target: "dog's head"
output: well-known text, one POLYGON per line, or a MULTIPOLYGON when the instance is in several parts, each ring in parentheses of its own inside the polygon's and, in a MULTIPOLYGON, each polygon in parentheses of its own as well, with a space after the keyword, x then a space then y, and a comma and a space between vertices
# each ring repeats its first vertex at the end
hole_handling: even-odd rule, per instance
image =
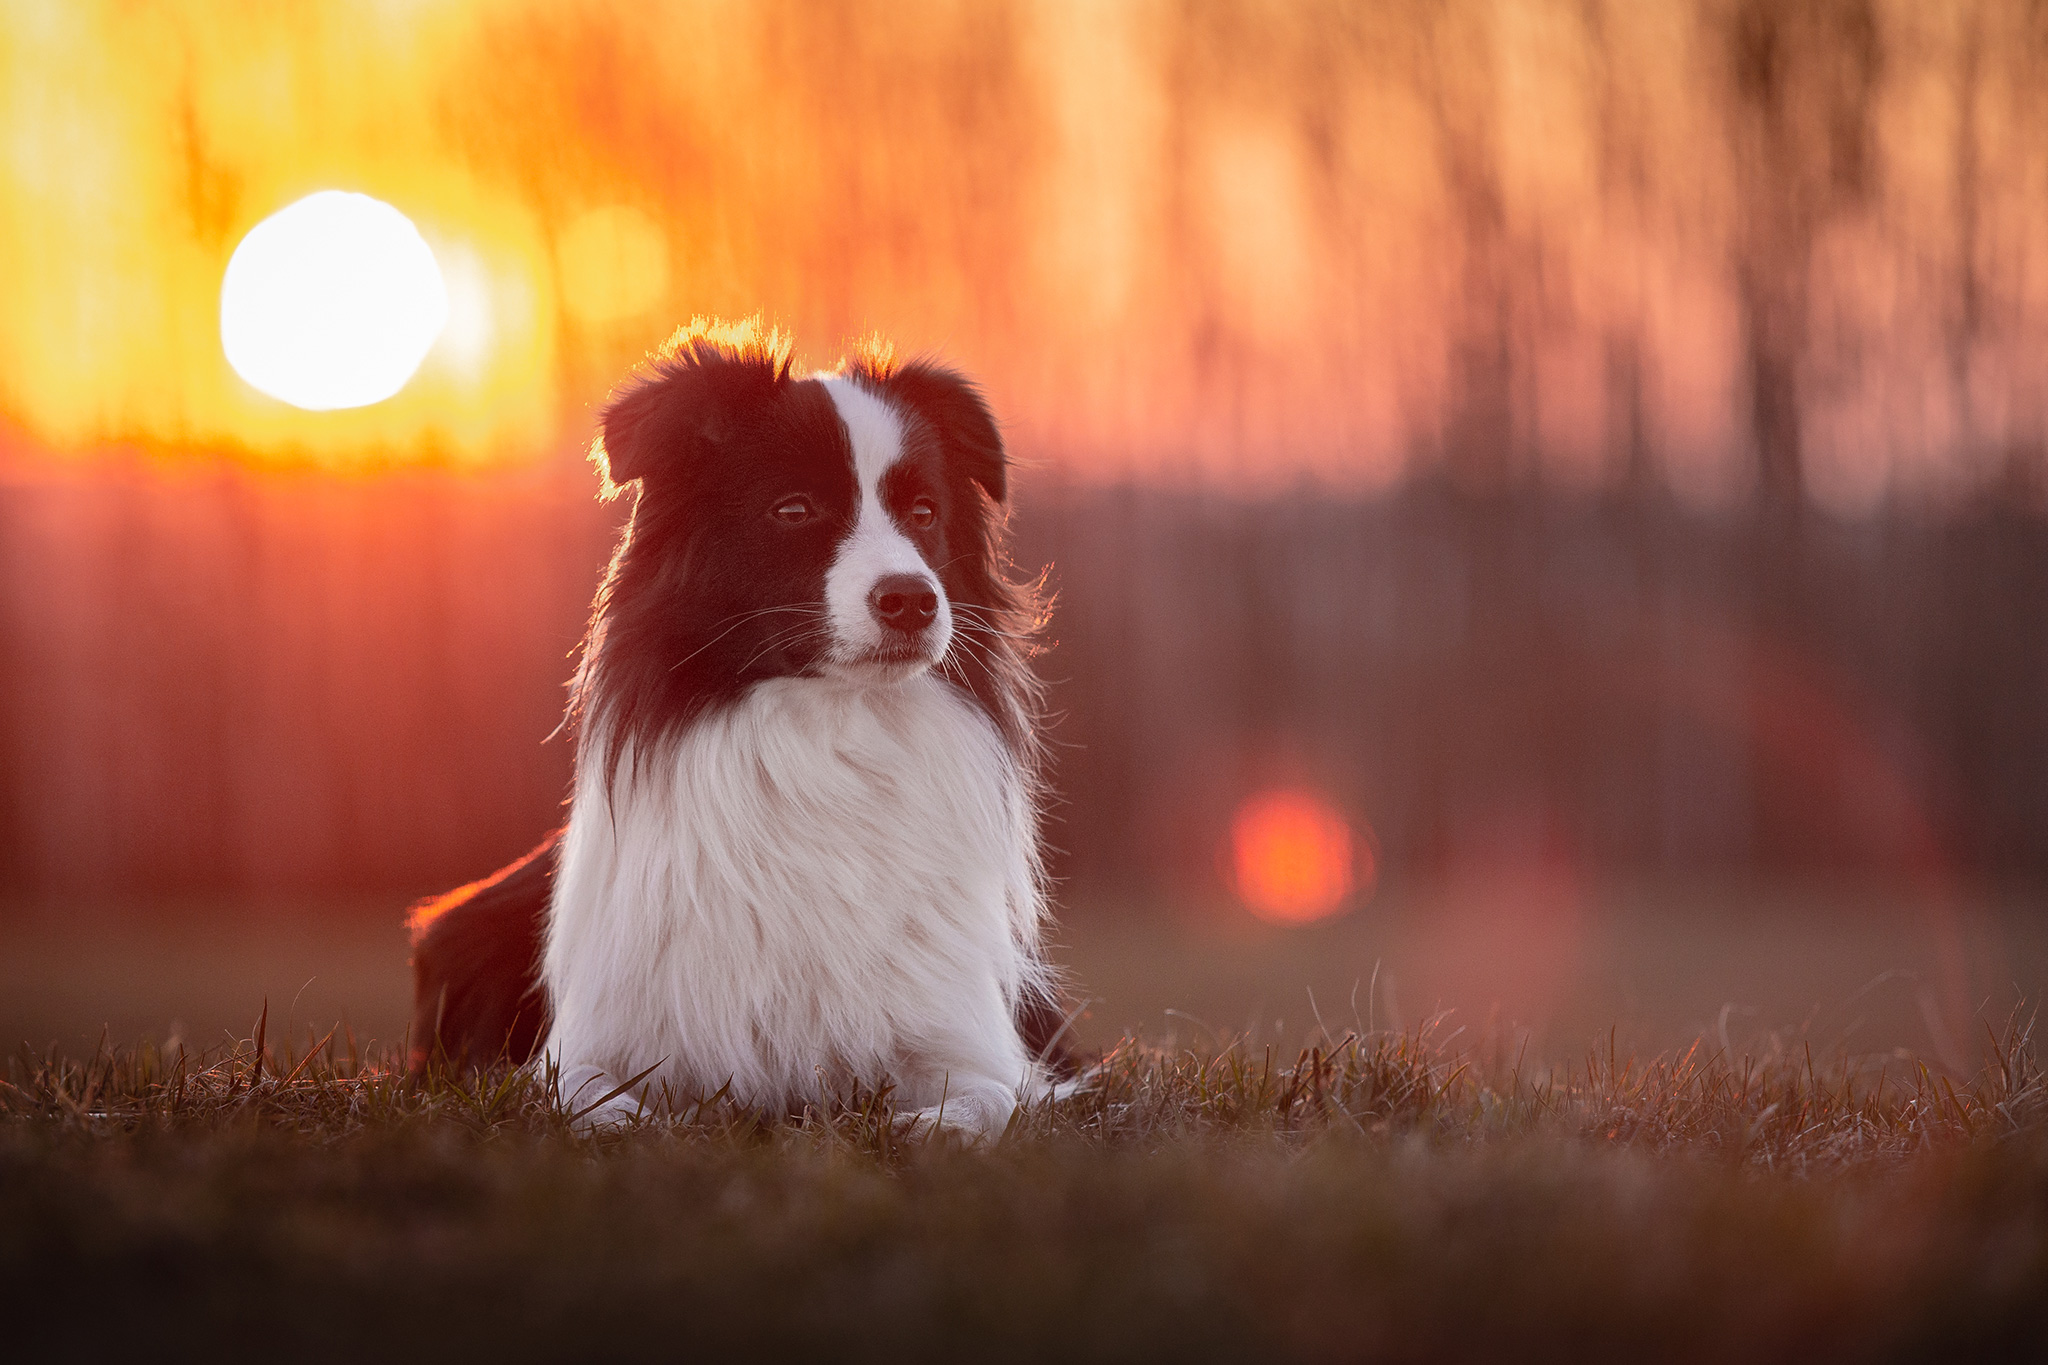
POLYGON ((634 512, 601 595, 587 662, 584 703, 607 711, 609 728, 667 728, 763 679, 786 676, 830 677, 858 685, 889 685, 938 665, 979 696, 973 674, 979 658, 1015 631, 1016 590, 1001 576, 996 531, 1007 488, 1005 452, 987 407, 973 386, 951 370, 920 362, 897 367, 872 350, 829 374, 797 376, 784 338, 758 329, 697 326, 684 330, 615 393, 603 411, 597 454, 610 487, 637 487, 634 512))

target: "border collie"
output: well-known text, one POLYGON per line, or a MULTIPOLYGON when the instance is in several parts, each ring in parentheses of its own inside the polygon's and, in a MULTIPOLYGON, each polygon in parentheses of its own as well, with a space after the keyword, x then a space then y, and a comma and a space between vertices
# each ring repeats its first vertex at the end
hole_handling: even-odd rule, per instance
POLYGON ((1066 1064, 1042 948, 1045 908, 1038 840, 1038 685, 1028 663, 1042 614, 1035 590, 1009 578, 1002 533, 1008 466, 995 423, 975 387, 935 363, 897 364, 875 343, 829 373, 798 376, 782 333, 699 321, 676 335, 609 398, 592 451, 607 497, 632 487, 634 506, 600 589, 570 694, 576 773, 566 827, 501 873, 414 909, 414 1066, 540 1057, 585 1125, 600 1126, 722 1092, 741 1105, 791 1113, 859 1085, 889 1086, 906 1122, 992 1136, 1066 1064))

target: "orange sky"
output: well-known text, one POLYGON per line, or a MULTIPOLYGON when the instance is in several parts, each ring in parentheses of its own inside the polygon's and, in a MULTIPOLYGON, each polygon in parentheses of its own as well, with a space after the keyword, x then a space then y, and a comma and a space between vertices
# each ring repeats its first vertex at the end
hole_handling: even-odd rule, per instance
MULTIPOLYGON (((1590 487, 1616 477, 1642 443, 1680 495, 1711 507, 1741 496, 1749 477, 1747 368, 1736 262, 1756 234, 1720 6, 1513 0, 1481 11, 1418 5, 926 0, 900 6, 407 1, 247 7, 14 0, 0 17, 0 413, 53 451, 135 442, 169 456, 231 449, 257 462, 351 467, 534 460, 567 449, 618 372, 691 313, 768 313, 821 365, 847 336, 878 328, 910 350, 938 349, 986 380, 1022 449, 1086 477, 1193 472, 1263 487, 1308 475, 1335 486, 1381 487, 1462 439, 1484 443, 1503 476, 1590 487), (369 408, 306 414, 255 393, 226 367, 218 338, 219 278, 240 236, 276 208, 320 188, 360 189, 403 209, 433 245, 451 289, 450 328, 404 392, 369 408)), ((2030 357, 2048 335, 2048 161, 2028 120, 2032 69, 1999 38, 2019 10, 1989 0, 1973 8, 1885 10, 1886 65, 1866 129, 1879 170, 1857 204, 1817 220, 1803 396, 1813 496, 1853 514, 1894 486, 1941 489, 1975 477, 1971 451, 2040 439, 2045 398, 2030 357), (1973 237, 1958 237, 1959 62, 1975 51, 1973 237), (1957 346, 1958 279, 1975 260, 1983 306, 1957 346)))

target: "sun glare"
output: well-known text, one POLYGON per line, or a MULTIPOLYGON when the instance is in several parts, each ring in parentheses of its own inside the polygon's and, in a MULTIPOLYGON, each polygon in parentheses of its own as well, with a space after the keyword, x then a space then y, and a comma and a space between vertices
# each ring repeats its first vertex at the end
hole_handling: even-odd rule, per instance
POLYGON ((660 227, 644 213, 627 205, 614 205, 584 212, 564 229, 557 247, 564 305, 579 321, 606 325, 647 315, 663 301, 669 290, 669 244, 660 227))
POLYGON ((221 287, 221 342, 230 366, 255 389, 299 408, 318 411, 361 407, 388 399, 406 385, 449 320, 449 294, 434 255, 411 221, 391 205, 363 194, 332 190, 316 193, 277 211, 250 230, 230 258, 221 287))
POLYGON ((1261 918, 1284 923, 1302 923, 1327 917, 1339 910, 1356 885, 1353 836, 1345 819, 1326 802, 1308 792, 1282 789, 1253 796, 1240 806, 1231 825, 1231 849, 1236 890, 1248 908, 1261 918))

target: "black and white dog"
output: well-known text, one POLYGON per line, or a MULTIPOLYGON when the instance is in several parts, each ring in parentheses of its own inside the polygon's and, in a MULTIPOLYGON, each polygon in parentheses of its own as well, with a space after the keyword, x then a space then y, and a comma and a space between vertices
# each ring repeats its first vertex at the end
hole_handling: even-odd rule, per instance
POLYGON ((787 341, 757 326, 685 328, 610 398, 594 451, 610 489, 636 487, 634 509, 599 592, 572 693, 577 769, 567 826, 519 864, 415 910, 415 1062, 524 1060, 537 1049, 578 1110, 645 1072, 645 1080, 588 1113, 597 1125, 723 1088, 738 1103, 785 1112, 857 1083, 892 1084, 899 1111, 982 1135, 1001 1132, 1020 1101, 1044 1094, 1063 1055, 1041 950, 1045 910, 1038 842, 1037 687, 1028 660, 1041 612, 1034 592, 1008 578, 1002 536, 1007 457, 978 391, 954 371, 867 351, 828 374, 794 375, 787 341))

